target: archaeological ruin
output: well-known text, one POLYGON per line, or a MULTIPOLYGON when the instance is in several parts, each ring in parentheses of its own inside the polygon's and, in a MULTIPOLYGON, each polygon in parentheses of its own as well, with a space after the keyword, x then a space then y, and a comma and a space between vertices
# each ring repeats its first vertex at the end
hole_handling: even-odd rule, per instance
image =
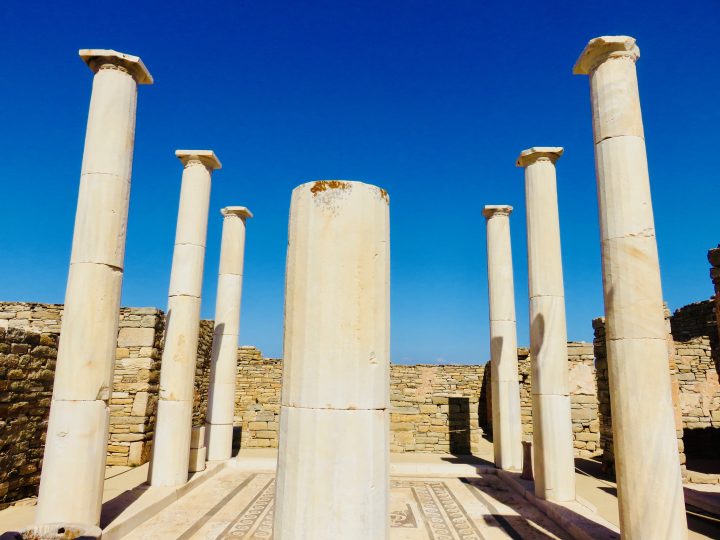
POLYGON ((159 538, 392 539, 569 538, 688 539, 687 505, 718 516, 720 485, 716 446, 720 443, 720 247, 709 250, 708 297, 669 312, 663 298, 636 67, 640 50, 631 36, 605 36, 589 40, 573 71, 589 77, 599 207, 605 312, 586 324, 594 333, 594 342, 568 341, 557 186, 562 180, 561 147, 520 147, 516 164, 524 176, 529 291, 529 348, 518 343, 515 296, 511 236, 513 213, 524 202, 478 206, 478 230, 486 225, 490 347, 486 364, 395 365, 390 359, 390 195, 381 187, 350 179, 302 182, 290 195, 285 297, 283 358, 266 358, 258 348, 241 344, 241 305, 246 234, 253 235, 250 209, 228 200, 222 209, 211 207, 211 185, 222 163, 212 150, 178 150, 181 187, 167 307, 120 307, 139 85, 154 83, 141 58, 104 48, 79 51, 93 78, 65 304, 4 301, 0 310, 0 511, 31 508, 28 519, 1 538, 159 538), (223 220, 214 321, 200 320, 208 222, 223 220), (583 497, 590 477, 602 484, 613 508, 607 513, 583 497), (121 474, 135 483, 113 488, 121 474))

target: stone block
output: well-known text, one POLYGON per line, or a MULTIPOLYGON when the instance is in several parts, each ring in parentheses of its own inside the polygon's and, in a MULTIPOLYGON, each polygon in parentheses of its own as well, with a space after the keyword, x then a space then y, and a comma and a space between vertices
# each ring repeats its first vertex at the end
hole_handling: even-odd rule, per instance
POLYGON ((188 472, 197 472, 205 470, 206 460, 206 447, 201 448, 194 448, 190 450, 189 463, 188 472))
POLYGON ((152 347, 155 336, 155 332, 153 328, 122 328, 119 330, 117 342, 119 348, 145 346, 152 347))

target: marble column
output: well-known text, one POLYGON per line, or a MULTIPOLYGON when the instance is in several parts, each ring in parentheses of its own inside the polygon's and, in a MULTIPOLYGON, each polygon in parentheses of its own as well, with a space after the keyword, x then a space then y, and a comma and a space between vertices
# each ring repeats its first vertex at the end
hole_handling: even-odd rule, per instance
POLYGON ((290 213, 286 284, 284 356, 274 523, 274 539, 279 540, 302 538, 360 540, 389 538, 389 200, 386 191, 366 183, 334 180, 306 183, 293 190, 290 213))
POLYGON ((152 84, 152 77, 138 57, 109 50, 85 49, 78 53, 95 74, 89 110, 69 271, 51 407, 43 461, 36 518, 37 523, 68 522, 99 525, 109 425, 109 401, 111 397, 119 317, 136 116, 137 84, 152 84))
POLYGON ((158 407, 149 478, 152 486, 177 486, 187 482, 190 453, 195 372, 198 343, 202 284, 212 172, 222 166, 212 150, 177 150, 176 155, 184 165, 169 291, 164 350, 162 356, 158 407))
POLYGON ((568 376, 567 337, 555 164, 564 150, 558 147, 534 147, 523 151, 517 161, 517 166, 524 167, 527 221, 528 275, 529 281, 533 438, 535 493, 540 498, 555 502, 575 500, 574 456, 568 376))
POLYGON ((621 534, 628 539, 687 538, 687 526, 673 409, 662 292, 646 153, 635 62, 639 57, 639 50, 633 38, 626 36, 603 36, 590 41, 575 64, 574 74, 589 74, 590 82, 599 208, 606 323, 606 338, 621 534))
POLYGON ((246 207, 234 206, 221 209, 221 213, 224 217, 221 244, 219 273, 217 290, 209 392, 205 435, 209 461, 224 460, 231 458, 237 367, 238 344, 246 225, 246 219, 254 217, 246 207))
POLYGON ((484 207, 483 214, 487 221, 487 258, 491 346, 492 422, 494 457, 495 465, 499 468, 507 470, 520 470, 522 466, 522 433, 518 368, 516 322, 512 257, 509 217, 512 210, 511 206, 488 205, 484 207))

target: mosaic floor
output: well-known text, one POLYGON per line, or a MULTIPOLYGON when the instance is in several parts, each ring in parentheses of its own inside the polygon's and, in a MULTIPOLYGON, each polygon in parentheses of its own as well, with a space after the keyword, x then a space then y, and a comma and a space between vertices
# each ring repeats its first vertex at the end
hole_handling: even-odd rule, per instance
MULTIPOLYGON (((434 540, 531 539, 562 539, 567 537, 560 529, 520 496, 510 491, 494 475, 481 478, 462 479, 458 478, 393 478, 391 482, 391 540, 429 539, 434 540)), ((272 525, 274 476, 270 474, 245 472, 228 468, 152 518, 125 538, 136 539, 187 540, 194 539, 272 539, 272 525)))

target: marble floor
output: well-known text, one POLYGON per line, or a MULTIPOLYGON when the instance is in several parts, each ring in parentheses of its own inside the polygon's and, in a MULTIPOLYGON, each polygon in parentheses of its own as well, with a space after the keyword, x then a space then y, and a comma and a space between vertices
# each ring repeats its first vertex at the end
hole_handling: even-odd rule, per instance
MULTIPOLYGON (((510 490, 494 474, 475 478, 413 478, 397 477, 391 479, 391 540, 470 540, 511 538, 516 539, 565 539, 567 535, 525 499, 510 490)), ((272 539, 272 526, 274 475, 269 473, 246 471, 228 466, 210 481, 202 485, 163 510, 125 537, 129 539, 205 540, 216 539, 272 539)))

